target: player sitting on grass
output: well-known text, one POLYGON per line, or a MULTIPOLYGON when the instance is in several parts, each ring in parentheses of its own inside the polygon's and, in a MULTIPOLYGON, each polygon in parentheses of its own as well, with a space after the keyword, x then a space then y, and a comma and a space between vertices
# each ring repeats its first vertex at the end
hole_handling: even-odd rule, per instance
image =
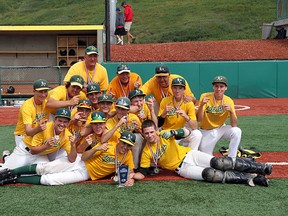
POLYGON ((148 173, 151 161, 155 162, 156 168, 159 166, 166 169, 174 171, 182 177, 189 179, 200 180, 205 180, 209 182, 222 183, 239 183, 248 184, 253 187, 256 184, 264 186, 268 186, 268 179, 264 176, 272 173, 272 166, 267 164, 260 164, 248 159, 238 158, 234 161, 229 157, 214 157, 206 153, 190 149, 189 147, 180 146, 175 140, 174 136, 178 136, 182 133, 181 130, 166 132, 158 135, 156 126, 152 120, 145 120, 142 125, 142 130, 146 141, 146 145, 143 150, 140 165, 140 172, 145 175, 148 173), (163 138, 164 135, 168 139, 163 138))
POLYGON ((75 136, 70 133, 67 128, 71 117, 70 111, 65 108, 59 108, 56 113, 55 118, 53 122, 47 122, 45 130, 36 134, 32 137, 27 135, 15 148, 13 152, 6 161, 3 166, 3 168, 8 168, 13 169, 21 166, 28 165, 36 163, 46 163, 55 159, 63 156, 67 156, 70 162, 74 162, 77 156, 76 149, 75 140, 75 136))

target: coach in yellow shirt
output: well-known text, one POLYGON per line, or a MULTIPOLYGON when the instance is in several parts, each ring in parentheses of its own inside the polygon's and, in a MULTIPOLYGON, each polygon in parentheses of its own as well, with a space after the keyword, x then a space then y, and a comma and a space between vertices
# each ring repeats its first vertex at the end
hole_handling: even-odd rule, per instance
POLYGON ((85 52, 84 61, 81 61, 74 64, 68 71, 65 77, 64 78, 64 83, 68 82, 73 75, 79 75, 83 77, 86 83, 83 90, 85 91, 87 87, 88 84, 93 83, 98 83, 100 87, 101 91, 105 91, 109 88, 108 87, 109 84, 107 71, 101 64, 97 63, 98 59, 98 49, 94 46, 90 46, 86 48, 85 52))
POLYGON ((197 118, 200 128, 200 130, 203 136, 199 148, 199 150, 212 155, 216 144, 220 139, 226 139, 230 140, 228 156, 233 158, 235 160, 237 153, 238 148, 241 138, 241 129, 237 126, 238 122, 233 100, 229 97, 225 95, 225 91, 227 90, 228 82, 226 77, 222 76, 216 76, 212 82, 214 92, 210 92, 202 94, 199 101, 199 106, 197 114, 197 118), (225 122, 229 117, 231 125, 226 125, 225 122))

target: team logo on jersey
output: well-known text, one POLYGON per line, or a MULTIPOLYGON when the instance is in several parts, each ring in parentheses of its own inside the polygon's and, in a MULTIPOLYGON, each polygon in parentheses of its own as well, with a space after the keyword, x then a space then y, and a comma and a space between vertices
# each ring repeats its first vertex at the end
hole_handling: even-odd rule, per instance
POLYGON ((47 119, 47 114, 45 113, 37 113, 35 116, 34 121, 33 119, 32 123, 35 124, 39 122, 43 119, 47 119))
POLYGON ((225 110, 224 110, 222 105, 218 106, 207 106, 206 110, 204 111, 207 113, 216 114, 220 114, 225 112, 225 110))
POLYGON ((104 155, 102 158, 102 162, 109 164, 113 164, 114 166, 115 162, 115 158, 109 155, 104 155))

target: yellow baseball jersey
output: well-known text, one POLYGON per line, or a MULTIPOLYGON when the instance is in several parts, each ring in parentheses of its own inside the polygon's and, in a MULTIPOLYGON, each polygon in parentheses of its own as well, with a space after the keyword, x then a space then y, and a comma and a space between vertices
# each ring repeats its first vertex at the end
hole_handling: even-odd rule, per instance
MULTIPOLYGON (((48 95, 48 99, 51 98, 55 99, 53 100, 65 101, 70 99, 68 98, 67 97, 67 89, 64 85, 60 85, 62 86, 59 86, 55 88, 50 91, 49 91, 48 95)), ((82 100, 86 99, 86 95, 81 90, 80 92, 80 100, 82 100)), ((53 110, 53 112, 51 108, 51 113, 55 114, 56 113, 56 109, 53 110)))
MULTIPOLYGON (((126 130, 133 132, 135 128, 135 124, 132 122, 136 121, 141 128, 141 123, 138 117, 134 114, 129 113, 128 115, 128 119, 127 124, 122 124, 115 132, 109 140, 109 142, 112 142, 117 143, 121 135, 121 131, 122 132, 126 130)), ((114 117, 107 120, 106 124, 106 128, 109 130, 110 130, 119 122, 116 114, 114 117)))
MULTIPOLYGON (((41 146, 46 141, 50 138, 55 136, 54 133, 54 122, 48 122, 46 126, 46 130, 43 131, 36 134, 32 137, 28 136, 24 138, 23 139, 23 140, 27 147, 31 148, 33 146, 41 146)), ((54 146, 54 147, 48 149, 40 153, 39 155, 46 155, 56 151, 61 148, 65 149, 65 150, 69 155, 71 148, 71 144, 69 138, 72 134, 67 130, 69 129, 65 129, 59 136, 59 140, 58 141, 54 146)))
MULTIPOLYGON (((152 94, 158 103, 159 105, 161 101, 165 97, 173 95, 172 89, 171 88, 172 84, 172 80, 175 78, 183 78, 182 76, 174 74, 170 74, 170 78, 169 83, 170 81, 169 87, 167 88, 162 89, 159 85, 155 76, 150 79, 142 86, 139 88, 147 95, 152 94)), ((184 94, 187 95, 195 97, 191 90, 187 82, 186 83, 186 88, 184 94)))
POLYGON ((121 87, 120 81, 118 77, 119 76, 114 77, 111 81, 108 88, 108 93, 113 92, 111 93, 115 94, 115 98, 117 99, 120 97, 128 97, 130 91, 134 90, 134 84, 137 80, 142 86, 142 80, 140 76, 138 74, 131 72, 130 75, 130 80, 128 85, 124 87, 123 86, 121 87))
POLYGON ((176 113, 177 108, 178 106, 180 110, 184 110, 189 117, 193 120, 196 120, 195 107, 193 102, 186 102, 182 101, 178 103, 175 101, 173 96, 168 96, 170 97, 163 98, 163 100, 161 101, 158 115, 159 117, 166 108, 166 106, 174 106, 174 109, 169 112, 165 118, 164 124, 160 127, 165 130, 168 129, 176 129, 183 128, 186 122, 186 121, 183 117, 176 113))
POLYGON ((18 115, 18 119, 15 131, 14 130, 14 135, 20 135, 27 136, 27 135, 25 131, 25 125, 31 125, 33 129, 34 128, 38 126, 38 122, 41 120, 49 119, 50 111, 46 106, 47 100, 44 101, 42 105, 36 105, 34 102, 34 97, 32 97, 24 102, 19 111, 18 115))
POLYGON ((221 126, 225 123, 226 119, 230 117, 230 112, 224 110, 222 105, 224 104, 228 104, 230 105, 232 110, 235 115, 236 116, 234 104, 233 100, 229 97, 225 95, 223 96, 223 100, 217 100, 215 104, 214 96, 213 92, 209 92, 211 93, 206 93, 202 94, 200 98, 199 103, 200 104, 204 97, 204 96, 209 98, 210 100, 203 106, 203 110, 204 114, 203 115, 202 121, 198 123, 201 129, 210 130, 221 126))
MULTIPOLYGON (((146 117, 146 119, 151 119, 151 113, 149 109, 147 104, 145 103, 144 103, 141 110, 140 110, 136 113, 135 113, 138 117, 138 114, 144 114, 146 117)), ((141 121, 140 117, 139 120, 141 121)))
MULTIPOLYGON (((89 160, 85 161, 84 161, 90 177, 93 180, 95 180, 103 178, 115 172, 116 171, 116 167, 115 163, 116 159, 115 151, 116 145, 111 145, 107 151, 97 151, 89 160)), ((134 170, 134 166, 132 152, 129 150, 126 155, 122 154, 119 153, 117 157, 118 162, 122 161, 122 165, 128 165, 130 170, 134 170)), ((97 146, 92 147, 96 149, 97 146)))
MULTIPOLYGON (((175 170, 180 164, 184 158, 187 153, 192 149, 188 147, 181 146, 176 142, 174 138, 171 138, 167 140, 161 137, 160 138, 160 142, 159 144, 160 148, 158 155, 158 163, 157 165, 162 167, 168 170, 175 170)), ((153 156, 150 149, 150 145, 154 155, 156 154, 157 144, 158 143, 150 144, 146 143, 142 153, 140 165, 141 168, 149 168, 151 163, 152 161, 153 163, 153 156)))
POLYGON ((85 81, 85 82, 89 83, 89 80, 94 83, 98 83, 100 87, 101 91, 106 91, 108 88, 109 84, 107 70, 101 64, 97 63, 96 64, 95 70, 88 70, 88 78, 84 60, 83 61, 75 63, 73 66, 71 66, 66 75, 64 78, 64 82, 69 82, 70 78, 74 75, 78 75, 82 76, 85 81))

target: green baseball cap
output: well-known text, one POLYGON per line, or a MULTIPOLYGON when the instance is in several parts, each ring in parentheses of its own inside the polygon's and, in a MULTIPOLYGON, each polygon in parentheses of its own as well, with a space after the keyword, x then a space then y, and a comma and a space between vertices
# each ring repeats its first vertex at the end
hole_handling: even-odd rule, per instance
POLYGON ((85 50, 85 54, 89 55, 93 54, 97 54, 98 56, 98 49, 94 46, 88 46, 85 50))
POLYGON ((80 100, 78 105, 77 108, 83 108, 90 109, 91 111, 92 107, 92 103, 88 100, 87 99, 83 100, 80 100))
POLYGON ((155 72, 155 76, 169 76, 170 72, 169 73, 169 69, 166 65, 162 64, 157 66, 156 65, 155 72))
POLYGON ((117 74, 123 74, 121 73, 126 72, 130 73, 131 72, 129 67, 125 64, 120 64, 119 66, 118 64, 117 70, 117 74))
POLYGON ((106 122, 106 118, 104 113, 99 111, 95 111, 91 113, 91 122, 89 123, 97 123, 106 122))
POLYGON ((129 99, 125 97, 119 97, 117 101, 116 100, 116 105, 114 106, 118 107, 128 110, 130 109, 130 105, 131 103, 129 99))
POLYGON ((212 82, 212 86, 213 85, 216 83, 222 83, 226 85, 227 86, 228 85, 228 81, 226 77, 224 76, 218 76, 214 77, 214 78, 212 82))
POLYGON ((69 81, 72 87, 73 86, 78 86, 82 89, 84 84, 84 80, 82 76, 78 75, 73 75, 70 79, 69 81))
POLYGON ((129 98, 131 101, 132 99, 133 98, 137 96, 141 96, 145 97, 146 96, 143 92, 143 91, 139 89, 135 89, 133 90, 129 93, 128 99, 129 98))
POLYGON ((43 90, 47 90, 52 89, 48 86, 48 82, 46 80, 42 79, 39 79, 35 81, 33 85, 34 90, 39 91, 43 90))
POLYGON ((101 92, 101 90, 98 84, 99 83, 92 83, 88 85, 87 89, 87 93, 85 94, 90 94, 96 92, 96 93, 101 92))
POLYGON ((69 109, 65 108, 58 108, 56 113, 55 116, 56 117, 61 117, 68 118, 70 121, 71 117, 71 113, 69 109))
POLYGON ((125 131, 121 133, 120 140, 121 141, 128 144, 129 145, 134 146, 135 144, 136 138, 135 134, 132 134, 134 133, 127 131, 125 131))
POLYGON ((114 101, 111 95, 105 94, 104 94, 98 97, 98 103, 105 102, 109 102, 113 103, 114 101))
POLYGON ((184 78, 178 77, 179 78, 174 78, 172 81, 172 86, 181 86, 186 87, 186 82, 184 78))

